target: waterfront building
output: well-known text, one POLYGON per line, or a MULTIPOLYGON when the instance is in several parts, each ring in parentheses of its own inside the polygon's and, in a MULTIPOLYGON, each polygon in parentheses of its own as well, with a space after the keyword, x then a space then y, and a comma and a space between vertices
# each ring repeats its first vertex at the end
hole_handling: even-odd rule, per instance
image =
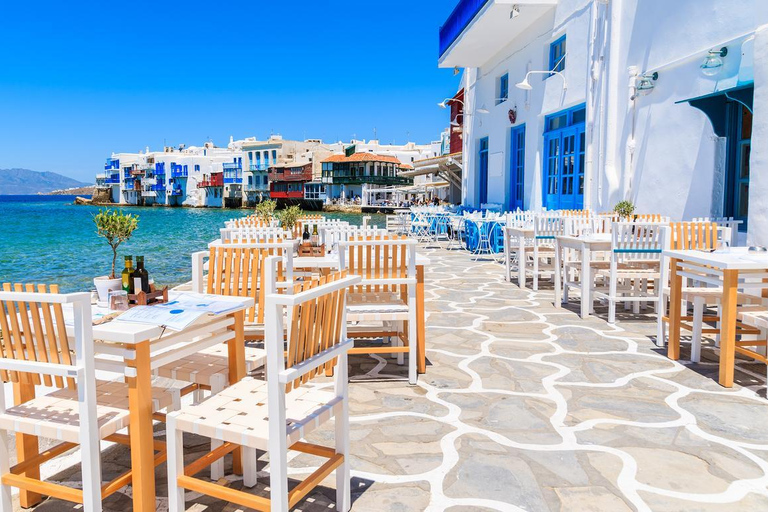
POLYGON ((752 139, 766 136, 768 89, 765 81, 768 76, 768 12, 759 1, 729 2, 710 0, 668 2, 660 0, 526 0, 512 3, 499 0, 461 0, 439 31, 439 67, 463 69, 462 80, 462 203, 473 208, 495 203, 505 209, 580 208, 607 210, 623 198, 635 202, 640 210, 682 219, 704 216, 729 216, 742 220, 751 240, 768 245, 768 175, 749 171, 768 160, 768 144, 752 146, 752 139))
POLYGON ((322 183, 326 184, 327 197, 333 200, 339 200, 343 202, 356 202, 366 195, 367 187, 388 187, 410 185, 414 182, 412 178, 399 176, 400 171, 411 168, 410 164, 402 164, 396 156, 362 152, 355 152, 355 146, 350 146, 344 154, 335 154, 322 161, 322 183))
POLYGON ((270 166, 268 171, 269 191, 269 197, 277 202, 280 207, 293 204, 303 204, 304 200, 304 185, 312 180, 312 162, 299 163, 294 161, 293 163, 280 163, 270 166))

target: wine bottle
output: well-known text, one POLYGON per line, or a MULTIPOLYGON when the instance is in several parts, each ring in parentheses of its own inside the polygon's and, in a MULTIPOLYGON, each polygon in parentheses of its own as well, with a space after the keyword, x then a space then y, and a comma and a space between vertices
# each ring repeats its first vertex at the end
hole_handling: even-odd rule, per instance
POLYGON ((310 234, 308 228, 308 224, 305 224, 304 227, 303 235, 302 236, 303 241, 307 242, 310 238, 310 234))
POLYGON ((311 238, 311 245, 314 246, 318 246, 319 244, 319 240, 318 229, 317 224, 313 224, 313 228, 311 238))
POLYGON ((149 279, 147 270, 144 267, 144 256, 136 256, 136 268, 133 273, 132 276, 134 288, 134 293, 138 293, 140 291, 144 291, 145 293, 149 293, 149 279))
POLYGON ((132 281, 133 265, 132 256, 125 256, 125 267, 121 274, 122 288, 126 293, 130 294, 134 293, 133 290, 132 281))

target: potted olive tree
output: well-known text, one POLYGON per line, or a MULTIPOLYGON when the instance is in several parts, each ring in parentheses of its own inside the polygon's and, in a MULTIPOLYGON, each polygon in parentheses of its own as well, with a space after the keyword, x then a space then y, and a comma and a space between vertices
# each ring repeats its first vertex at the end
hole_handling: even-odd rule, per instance
POLYGON ((298 205, 293 205, 281 211, 278 215, 280 222, 281 227, 288 232, 293 233, 293 230, 298 220, 303 214, 302 210, 298 205))
POLYGON ((631 221, 636 208, 634 204, 630 201, 626 200, 622 200, 614 206, 614 212, 619 216, 622 221, 631 221))
POLYGON ((274 211, 277 205, 275 201, 271 200, 267 200, 261 202, 257 205, 255 210, 255 214, 265 225, 269 225, 273 217, 274 211))
POLYGON ((108 292, 112 290, 119 290, 121 287, 121 278, 115 274, 115 270, 117 257, 117 249, 122 242, 129 240, 133 232, 137 229, 139 220, 138 215, 127 214, 117 210, 112 210, 107 208, 99 211, 99 213, 93 216, 98 235, 106 239, 113 252, 111 271, 108 276, 102 276, 94 278, 94 283, 97 289, 100 301, 106 301, 108 298, 108 292))

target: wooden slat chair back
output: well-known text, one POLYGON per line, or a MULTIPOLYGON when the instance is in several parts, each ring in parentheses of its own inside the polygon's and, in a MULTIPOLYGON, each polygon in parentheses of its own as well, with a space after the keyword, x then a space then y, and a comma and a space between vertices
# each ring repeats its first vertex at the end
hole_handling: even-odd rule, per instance
MULTIPOLYGON (((293 507, 335 470, 337 510, 347 511, 350 507, 349 440, 347 355, 353 341, 346 339, 346 297, 348 288, 358 283, 361 278, 338 273, 299 286, 294 294, 270 294, 265 297, 266 311, 267 381, 247 377, 202 403, 185 406, 167 416, 169 512, 185 511, 185 489, 191 490, 256 510, 286 512, 293 507), (195 473, 239 447, 243 447, 243 460, 256 461, 256 449, 269 451, 269 497, 263 497, 195 477, 195 473), (328 460, 289 492, 287 467, 289 450, 320 456, 328 460), (185 467, 182 432, 193 432, 224 443, 185 467), (326 447, 303 441, 312 431, 330 419, 334 419, 335 447, 326 447), (325 373, 326 368, 336 368, 333 388, 307 385, 315 376, 325 373), (288 331, 288 357, 284 357, 285 327, 288 331)), ((244 475, 244 486, 251 487, 257 484, 255 473, 250 476, 244 475)))
POLYGON ((670 220, 668 216, 663 216, 659 214, 638 214, 633 216, 633 222, 638 223, 647 223, 668 224, 670 220))
MULTIPOLYGON (((122 428, 122 419, 97 418, 96 383, 90 295, 86 293, 60 294, 57 286, 3 283, 0 293, 0 334, 1 338, 0 381, 13 383, 21 400, 11 410, 6 406, 4 394, 0 394, 0 440, 5 446, 0 452, 0 475, 3 481, 0 496, 0 510, 13 511, 10 487, 20 488, 22 506, 29 507, 39 502, 40 493, 83 504, 85 511, 101 510, 102 490, 100 464, 100 449, 101 429, 122 428), (78 442, 82 448, 82 490, 40 480, 39 465, 74 447, 78 442), (77 389, 77 397, 72 399, 55 398, 44 407, 35 397, 35 388, 38 384, 49 387, 77 389), (10 430, 17 433, 17 452, 25 452, 27 460, 10 468, 7 434, 10 430), (69 344, 62 304, 72 304, 74 327, 74 347, 69 344), (65 441, 38 454, 37 435, 65 441), (46 412, 49 405, 54 412, 46 412)), ((105 488, 115 487, 111 481, 105 488)))
POLYGON ((699 217, 692 219, 692 222, 712 222, 717 223, 719 227, 729 229, 730 239, 727 239, 731 246, 738 246, 738 241, 739 227, 743 222, 732 217, 699 217))
POLYGON ((516 211, 514 212, 509 212, 505 214, 505 225, 509 227, 524 228, 524 227, 532 225, 535 217, 535 213, 531 211, 516 211))
POLYGON ((579 216, 565 217, 563 229, 565 235, 572 236, 581 236, 588 233, 597 234, 605 234, 611 232, 612 223, 610 218, 591 216, 587 217, 579 216))
POLYGON ((550 244, 554 242, 555 237, 564 234, 565 224, 564 218, 560 215, 547 213, 534 216, 534 240, 545 242, 550 244))
POLYGON ((242 227, 261 228, 265 228, 274 227, 273 222, 274 221, 266 222, 259 217, 253 216, 242 217, 244 218, 232 219, 224 223, 226 227, 242 227))
POLYGON ((358 239, 360 238, 381 239, 389 235, 386 229, 375 227, 366 227, 349 225, 337 227, 324 228, 322 237, 327 248, 335 247, 340 242, 358 239))
POLYGON ((403 284, 390 284, 388 280, 399 280, 415 276, 415 259, 417 242, 405 236, 391 236, 383 235, 375 238, 361 236, 341 242, 339 246, 339 253, 341 260, 340 267, 347 270, 351 275, 358 275, 362 277, 362 283, 355 288, 354 292, 358 293, 367 292, 397 292, 405 289, 403 284), (385 283, 375 284, 380 281, 385 283))
MULTIPOLYGON (((319 297, 292 306, 289 312, 288 341, 286 369, 302 364, 316 355, 335 346, 343 341, 342 337, 345 301, 347 288, 339 288, 319 297)), ((311 279, 294 285, 292 294, 297 295, 347 277, 348 271, 330 273, 317 279, 311 279)), ((332 372, 338 361, 334 358, 306 373, 300 378, 286 384, 286 392, 296 389, 319 374, 332 372)))
MULTIPOLYGON (((1 300, 0 305, 0 333, 2 337, 2 357, 8 359, 68 365, 74 364, 66 331, 61 303, 1 300)), ((75 381, 71 378, 66 379, 66 385, 62 377, 45 374, 0 370, 0 381, 62 388, 66 386, 75 389, 75 381)), ((58 285, 43 285, 3 283, 1 291, 34 294, 59 294, 58 285)))
POLYGON ((615 260, 619 264, 636 260, 660 260, 661 254, 665 246, 666 226, 660 223, 646 222, 618 222, 612 224, 612 251, 615 260))
POLYGON ((670 224, 670 234, 671 232, 670 247, 671 250, 710 250, 715 249, 719 238, 719 227, 717 223, 711 222, 678 222, 670 224))
POLYGON ((276 282, 293 281, 292 268, 293 242, 284 242, 280 243, 210 244, 208 256, 209 271, 204 293, 223 295, 249 297, 254 299, 255 305, 245 311, 245 322, 260 324, 264 322, 264 298, 266 291, 266 281, 270 279, 265 262, 271 256, 280 256, 281 260, 276 264, 276 282))
POLYGON ((264 243, 272 241, 281 241, 290 237, 290 233, 279 227, 237 227, 235 228, 224 228, 220 229, 220 237, 221 241, 226 242, 255 243, 264 243))
POLYGON ((585 210, 559 210, 560 214, 566 217, 590 217, 591 215, 590 210, 585 210))

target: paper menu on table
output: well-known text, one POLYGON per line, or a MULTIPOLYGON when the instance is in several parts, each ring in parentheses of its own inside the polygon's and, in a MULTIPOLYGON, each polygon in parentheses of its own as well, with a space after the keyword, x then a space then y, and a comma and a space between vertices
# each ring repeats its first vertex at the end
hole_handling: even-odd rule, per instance
POLYGON ((167 327, 174 330, 181 331, 190 325, 202 316, 208 314, 203 311, 193 311, 185 310, 180 308, 176 309, 167 307, 151 306, 135 306, 119 316, 115 321, 120 322, 120 321, 137 323, 144 323, 167 327))
POLYGON ((228 300, 220 295, 206 294, 194 294, 180 293, 172 298, 168 303, 160 304, 154 307, 170 307, 176 309, 182 309, 188 311, 198 311, 217 315, 230 313, 242 308, 241 300, 228 300))

